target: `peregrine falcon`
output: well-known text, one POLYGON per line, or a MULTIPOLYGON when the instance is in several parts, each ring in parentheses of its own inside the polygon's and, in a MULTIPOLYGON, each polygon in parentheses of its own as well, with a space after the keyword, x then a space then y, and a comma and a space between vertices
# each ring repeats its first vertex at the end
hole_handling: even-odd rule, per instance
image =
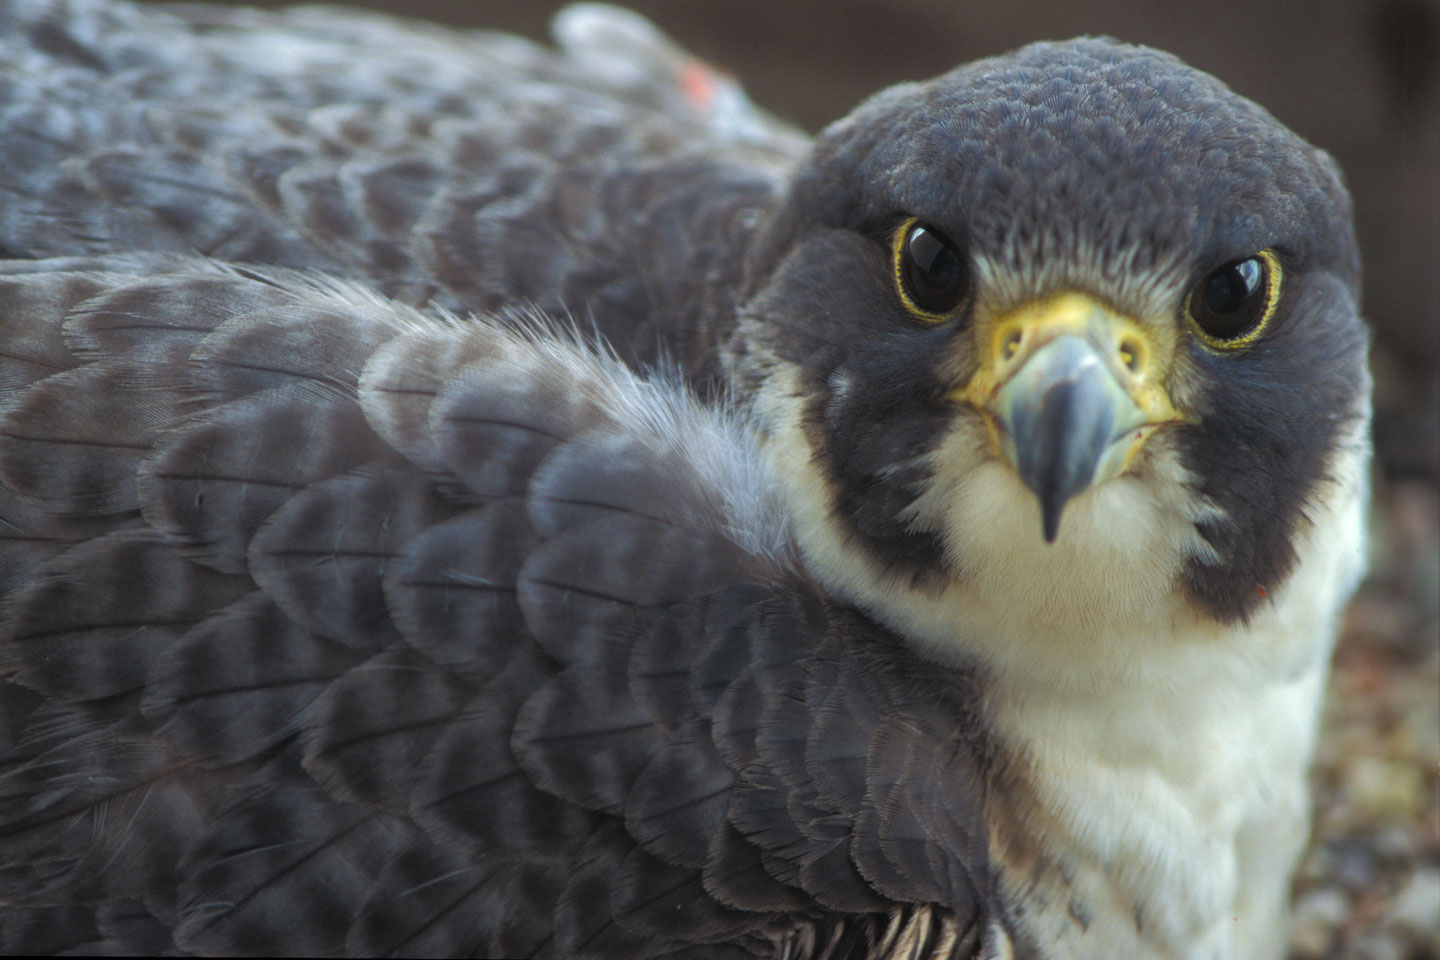
POLYGON ((555 47, 334 8, 149 7, 108 0, 6 0, 0 7, 0 947, 9 952, 688 957, 1280 958, 1289 879, 1308 833, 1307 771, 1337 618, 1362 571, 1370 390, 1349 199, 1334 163, 1257 106, 1167 54, 1102 38, 1041 43, 882 92, 811 140, 752 106, 733 80, 685 55, 638 16, 591 4, 561 14, 555 47))

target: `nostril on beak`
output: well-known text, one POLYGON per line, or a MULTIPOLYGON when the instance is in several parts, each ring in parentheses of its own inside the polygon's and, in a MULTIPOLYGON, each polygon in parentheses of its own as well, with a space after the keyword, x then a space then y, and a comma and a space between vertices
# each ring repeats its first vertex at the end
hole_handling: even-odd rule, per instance
POLYGON ((1142 362, 1141 347, 1138 341, 1129 337, 1121 339, 1118 348, 1118 354, 1122 362, 1131 373, 1138 373, 1142 362))

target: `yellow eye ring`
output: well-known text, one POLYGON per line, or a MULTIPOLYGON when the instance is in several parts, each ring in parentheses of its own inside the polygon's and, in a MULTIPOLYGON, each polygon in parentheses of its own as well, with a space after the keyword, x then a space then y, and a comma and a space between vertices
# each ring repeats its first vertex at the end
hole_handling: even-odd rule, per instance
POLYGON ((936 229, 911 216, 899 226, 892 238, 892 270, 897 294, 907 311, 918 318, 933 323, 945 320, 964 300, 969 292, 970 280, 967 266, 952 243, 936 229))
POLYGON ((1211 273, 1193 288, 1186 301, 1186 312, 1196 333, 1205 344, 1217 350, 1233 351, 1251 344, 1264 332, 1277 310, 1282 287, 1283 267, 1274 250, 1267 248, 1250 257, 1228 263, 1211 273))

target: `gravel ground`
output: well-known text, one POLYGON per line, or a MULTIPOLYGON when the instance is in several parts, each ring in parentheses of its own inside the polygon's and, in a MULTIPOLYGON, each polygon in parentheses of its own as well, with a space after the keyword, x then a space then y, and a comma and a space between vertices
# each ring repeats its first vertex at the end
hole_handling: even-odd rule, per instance
POLYGON ((1429 960, 1440 957, 1440 496, 1433 485, 1411 481, 1378 484, 1372 527, 1372 573, 1348 613, 1335 661, 1314 774, 1316 813, 1314 842, 1297 875, 1292 930, 1292 960, 1429 960))

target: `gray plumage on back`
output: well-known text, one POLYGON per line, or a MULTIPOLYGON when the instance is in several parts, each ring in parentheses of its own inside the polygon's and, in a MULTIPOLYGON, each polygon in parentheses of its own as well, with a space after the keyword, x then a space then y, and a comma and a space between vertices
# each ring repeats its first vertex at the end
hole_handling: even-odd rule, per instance
MULTIPOLYGON (((513 327, 430 318, 356 288, 270 271, 234 272, 185 259, 125 258, 18 266, 3 277, 7 330, 59 330, 66 344, 25 354, 37 374, 15 386, 0 447, 7 492, 26 509, 10 512, 4 658, 13 720, 5 781, 10 946, 143 945, 105 919, 112 902, 145 932, 173 926, 177 946, 204 952, 578 953, 590 939, 637 955, 750 933, 785 941, 805 927, 804 898, 771 879, 764 863, 838 908, 884 910, 860 874, 806 866, 848 850, 809 819, 859 801, 866 757, 885 711, 872 677, 812 675, 818 665, 897 652, 867 627, 858 646, 824 638, 856 617, 827 603, 794 566, 768 470, 756 459, 744 424, 532 320, 513 327), (785 797, 804 785, 805 740, 769 742, 753 724, 809 702, 802 725, 824 728, 825 762, 861 781, 793 799, 814 809, 796 824, 785 797), (74 903, 96 903, 93 919, 77 922, 74 903)), ((886 665, 893 698, 918 696, 904 658, 886 665)), ((932 719, 937 750, 953 736, 943 714, 932 719)))
POLYGON ((636 28, 629 15, 581 7, 568 17, 581 56, 565 56, 507 36, 457 34, 356 12, 352 16, 300 9, 277 17, 242 9, 192 9, 188 19, 116 5, 59 5, 25 1, 0 9, 0 33, 8 36, 0 154, 10 186, 0 216, 6 251, 22 256, 145 250, 196 253, 231 262, 273 263, 358 278, 405 302, 467 312, 525 300, 593 322, 620 348, 653 360, 658 335, 692 324, 705 290, 676 286, 662 302, 642 280, 642 265, 669 257, 676 268, 738 257, 743 248, 731 241, 744 206, 766 199, 805 146, 799 135, 747 108, 752 121, 736 133, 732 108, 685 100, 668 87, 592 68, 585 41, 610 23, 636 28), (686 202, 687 189, 706 200, 686 202))
POLYGON ((1359 570, 1367 384, 1347 200, 1329 161, 1247 102, 1167 56, 1098 39, 1042 45, 879 95, 810 144, 632 14, 584 4, 557 21, 558 49, 335 9, 146 8, 97 0, 13 0, 0 7, 0 945, 6 952, 575 956, 1262 958, 1280 950, 1284 890, 1306 827, 1303 777, 1334 619, 1359 570), (1032 478, 1062 459, 1084 474, 1058 495, 1032 478), (1058 411, 1049 395, 1084 397, 1091 408, 1058 411))

